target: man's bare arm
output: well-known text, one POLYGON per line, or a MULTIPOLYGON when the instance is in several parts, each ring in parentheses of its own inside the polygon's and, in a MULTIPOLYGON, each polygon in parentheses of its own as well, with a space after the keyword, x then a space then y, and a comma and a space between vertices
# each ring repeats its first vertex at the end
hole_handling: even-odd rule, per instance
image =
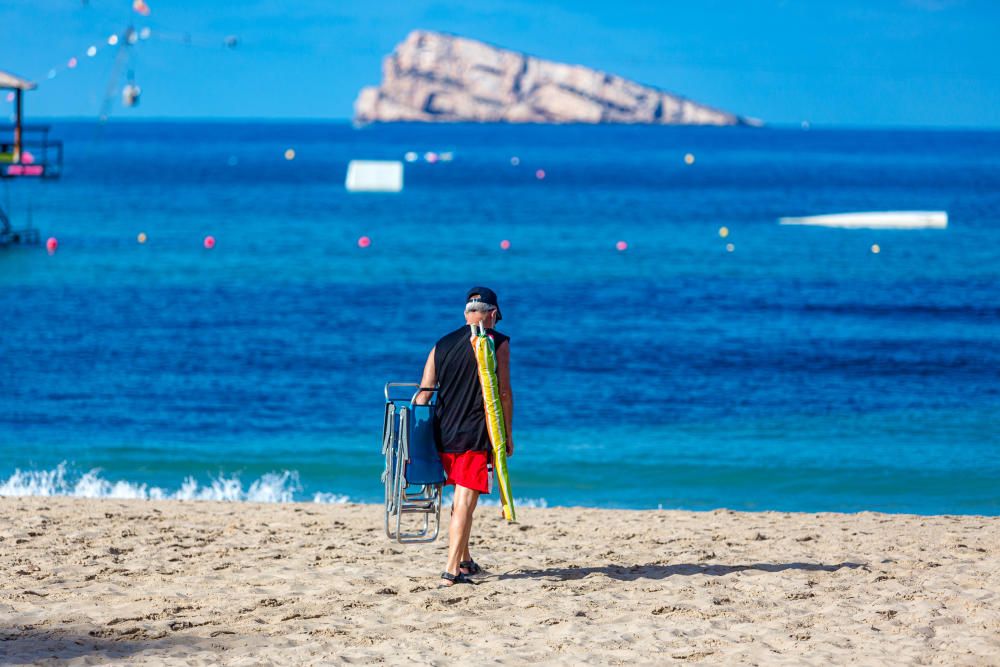
POLYGON ((513 456, 514 446, 512 438, 513 394, 510 378, 510 362, 509 341, 499 347, 496 351, 498 384, 500 393, 500 399, 503 410, 507 436, 507 456, 513 456))
MULTIPOLYGON (((433 347, 427 358, 420 383, 420 387, 425 388, 432 388, 436 386, 435 349, 433 347)), ((433 394, 428 391, 422 391, 417 394, 414 402, 421 405, 428 404, 433 394)))

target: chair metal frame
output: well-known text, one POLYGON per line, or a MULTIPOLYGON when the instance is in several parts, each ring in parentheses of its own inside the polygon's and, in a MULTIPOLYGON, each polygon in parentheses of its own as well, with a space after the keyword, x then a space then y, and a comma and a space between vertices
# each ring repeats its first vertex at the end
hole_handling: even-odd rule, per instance
POLYGON ((389 382, 384 387, 386 403, 383 431, 382 452, 385 458, 385 469, 381 477, 385 487, 385 502, 384 523, 386 535, 392 540, 402 544, 434 542, 440 533, 440 523, 443 483, 425 484, 410 484, 406 478, 406 465, 410 458, 411 417, 417 395, 425 391, 432 392, 431 410, 437 388, 423 388, 415 383, 389 382), (404 531, 403 514, 418 514, 422 516, 422 524, 404 531), (393 397, 393 390, 404 387, 416 389, 408 399, 393 397))

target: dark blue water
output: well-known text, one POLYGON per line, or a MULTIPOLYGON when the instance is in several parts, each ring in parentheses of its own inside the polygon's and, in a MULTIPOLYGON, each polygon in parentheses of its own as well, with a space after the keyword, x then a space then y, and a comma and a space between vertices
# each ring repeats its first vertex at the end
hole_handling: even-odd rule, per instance
POLYGON ((89 495, 380 500, 382 385, 389 380, 416 381, 433 341, 461 324, 465 288, 484 283, 499 292, 512 347, 516 454, 511 464, 515 496, 537 503, 629 507, 1000 513, 1000 132, 835 131, 727 128, 386 126, 356 130, 342 124, 210 123, 58 123, 52 133, 66 142, 65 177, 54 183, 7 182, 2 202, 18 223, 29 219, 60 247, 0 249, 0 493, 55 492, 89 495), (894 209, 948 210, 947 230, 873 231, 778 226, 780 216, 894 209), (452 151, 452 162, 408 164, 401 194, 349 194, 342 185, 351 158, 400 159, 410 151, 452 151), (201 245, 209 233, 218 241, 211 251, 201 245))

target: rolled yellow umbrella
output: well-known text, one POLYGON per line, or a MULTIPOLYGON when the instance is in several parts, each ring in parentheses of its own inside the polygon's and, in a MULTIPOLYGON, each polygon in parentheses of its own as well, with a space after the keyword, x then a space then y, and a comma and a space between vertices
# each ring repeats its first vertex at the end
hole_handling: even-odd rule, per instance
POLYGON ((480 323, 478 327, 471 325, 474 336, 473 344, 482 392, 487 428, 493 449, 493 461, 505 519, 509 522, 516 522, 513 498, 511 493, 506 454, 507 438, 503 409, 500 399, 499 385, 496 370, 496 358, 494 342, 480 323))

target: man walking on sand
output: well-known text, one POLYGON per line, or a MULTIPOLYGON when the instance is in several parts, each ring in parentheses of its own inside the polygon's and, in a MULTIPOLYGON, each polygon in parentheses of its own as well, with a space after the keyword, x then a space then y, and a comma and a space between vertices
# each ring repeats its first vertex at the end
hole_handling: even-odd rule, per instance
MULTIPOLYGON (((473 582, 467 577, 481 573, 481 569, 470 556, 469 543, 474 511, 481 493, 490 493, 492 484, 492 445, 488 433, 471 327, 482 324, 493 339, 496 352, 497 375, 507 437, 507 457, 513 456, 514 447, 511 435, 513 396, 510 383, 509 356, 509 338, 493 328, 502 317, 495 292, 487 287, 474 287, 466 294, 465 315, 466 325, 442 337, 430 352, 426 361, 420 387, 438 387, 438 398, 434 421, 435 438, 447 478, 445 484, 456 486, 449 530, 449 548, 446 568, 441 577, 443 586, 473 582)), ((423 392, 417 396, 416 402, 423 405, 430 400, 430 392, 423 392)))

